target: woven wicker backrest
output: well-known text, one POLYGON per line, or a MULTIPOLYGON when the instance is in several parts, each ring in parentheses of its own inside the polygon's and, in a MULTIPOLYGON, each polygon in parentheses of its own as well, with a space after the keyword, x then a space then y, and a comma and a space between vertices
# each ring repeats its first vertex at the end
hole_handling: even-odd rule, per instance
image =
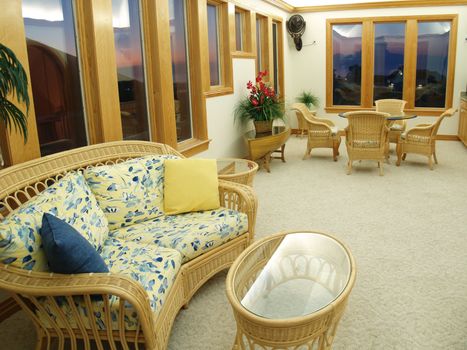
POLYGON ((13 210, 50 186, 63 176, 68 172, 74 170, 82 170, 89 167, 107 164, 115 164, 130 159, 147 155, 162 154, 171 154, 183 157, 180 153, 168 146, 163 144, 141 141, 119 141, 83 147, 55 154, 30 161, 7 168, 0 171, 0 219, 7 215, 13 210))
POLYGON ((404 115, 404 109, 407 102, 408 101, 396 99, 383 99, 375 101, 376 109, 377 112, 381 112, 388 113, 391 115, 404 115))
POLYGON ((375 142, 379 145, 381 145, 386 131, 386 119, 390 114, 371 111, 357 111, 355 112, 344 113, 349 123, 348 130, 348 137, 347 142, 352 145, 354 141, 364 142, 375 142))

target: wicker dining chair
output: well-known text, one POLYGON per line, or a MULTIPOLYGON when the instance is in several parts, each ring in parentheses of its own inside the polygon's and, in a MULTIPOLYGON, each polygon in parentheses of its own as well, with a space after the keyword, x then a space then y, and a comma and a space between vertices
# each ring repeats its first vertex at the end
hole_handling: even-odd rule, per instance
POLYGON ((316 112, 317 111, 310 111, 307 106, 303 103, 294 103, 291 108, 296 111, 296 115, 298 124, 298 128, 299 132, 297 136, 303 137, 305 133, 305 130, 308 130, 308 126, 305 120, 304 115, 310 114, 315 116, 316 112))
POLYGON ((401 137, 398 143, 396 152, 397 152, 398 159, 396 165, 400 166, 401 160, 405 160, 407 153, 414 153, 427 156, 430 169, 433 170, 433 158, 435 163, 438 164, 436 153, 436 136, 442 120, 446 117, 450 117, 458 111, 454 108, 450 108, 442 113, 433 124, 420 124, 410 129, 406 132, 401 134, 401 137))
MULTIPOLYGON (((407 102, 408 101, 396 99, 382 99, 375 101, 376 111, 379 112, 389 113, 391 116, 400 115, 404 115, 404 108, 407 102)), ((390 124, 390 129, 388 135, 388 142, 397 144, 400 136, 406 129, 406 120, 398 120, 400 121, 395 121, 390 124)))
POLYGON ((311 150, 314 148, 333 148, 333 160, 337 162, 337 157, 339 153, 338 149, 340 145, 341 141, 337 128, 331 120, 318 118, 311 112, 308 109, 303 103, 296 103, 291 106, 292 109, 296 111, 297 116, 304 119, 308 132, 307 149, 302 159, 306 159, 311 157, 311 150))
POLYGON ((371 111, 356 111, 354 112, 348 112, 344 114, 348 121, 348 125, 345 130, 346 136, 346 144, 348 155, 348 167, 347 174, 351 174, 353 161, 358 160, 373 160, 377 161, 381 177, 383 174, 383 163, 386 157, 386 149, 388 130, 386 118, 390 115, 386 113, 371 111))

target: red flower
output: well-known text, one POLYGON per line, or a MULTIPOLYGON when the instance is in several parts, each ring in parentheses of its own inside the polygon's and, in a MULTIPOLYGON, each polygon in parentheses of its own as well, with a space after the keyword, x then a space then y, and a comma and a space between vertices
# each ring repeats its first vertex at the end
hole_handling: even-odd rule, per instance
POLYGON ((253 86, 251 89, 252 94, 255 94, 257 92, 256 87, 253 86))
POLYGON ((260 82, 261 81, 261 77, 259 74, 256 78, 256 83, 260 82))
POLYGON ((253 85, 251 81, 250 80, 247 84, 247 88, 250 89, 254 86, 253 85))
POLYGON ((254 106, 258 106, 259 103, 257 99, 255 98, 251 98, 251 100, 250 100, 253 105, 254 106))

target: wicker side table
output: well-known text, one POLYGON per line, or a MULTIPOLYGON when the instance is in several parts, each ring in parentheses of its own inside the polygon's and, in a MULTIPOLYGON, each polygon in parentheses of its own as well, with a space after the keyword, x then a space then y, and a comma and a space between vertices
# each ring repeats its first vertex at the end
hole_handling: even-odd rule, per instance
POLYGON ((281 349, 295 350, 302 349, 324 350, 331 348, 338 324, 342 316, 355 280, 356 273, 354 260, 349 250, 338 240, 326 234, 317 232, 284 232, 264 238, 252 244, 236 259, 229 271, 226 282, 227 296, 232 306, 237 324, 237 332, 233 349, 252 349, 256 350, 281 349))
POLYGON ((218 178, 223 180, 230 181, 251 186, 253 185, 254 177, 258 169, 258 164, 253 161, 245 159, 227 158, 217 159, 218 178))

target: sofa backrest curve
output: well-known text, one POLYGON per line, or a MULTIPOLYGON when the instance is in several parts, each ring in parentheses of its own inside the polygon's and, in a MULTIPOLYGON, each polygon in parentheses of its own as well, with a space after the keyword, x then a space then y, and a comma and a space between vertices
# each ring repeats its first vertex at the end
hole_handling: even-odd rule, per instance
POLYGON ((107 164, 115 164, 133 158, 158 154, 171 154, 184 158, 184 156, 169 146, 164 144, 142 141, 116 141, 73 149, 36 159, 7 168, 0 171, 0 220, 13 210, 33 197, 54 183, 69 171, 82 170, 89 167, 107 164))

